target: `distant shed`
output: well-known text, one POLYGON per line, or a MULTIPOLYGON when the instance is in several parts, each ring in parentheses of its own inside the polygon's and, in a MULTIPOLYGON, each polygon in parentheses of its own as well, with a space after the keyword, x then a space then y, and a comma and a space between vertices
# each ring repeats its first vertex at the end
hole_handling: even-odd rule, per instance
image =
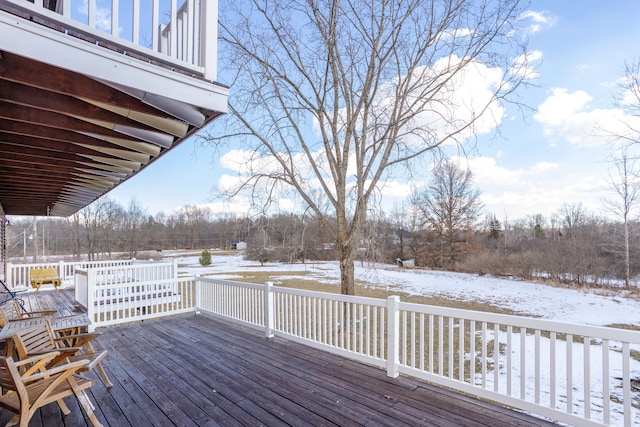
POLYGON ((231 243, 231 249, 234 250, 246 250, 247 248, 247 243, 245 242, 239 241, 241 242, 235 242, 231 243))
POLYGON ((400 267, 407 268, 415 268, 415 260, 414 258, 408 259, 403 260, 399 258, 397 258, 396 261, 400 267))

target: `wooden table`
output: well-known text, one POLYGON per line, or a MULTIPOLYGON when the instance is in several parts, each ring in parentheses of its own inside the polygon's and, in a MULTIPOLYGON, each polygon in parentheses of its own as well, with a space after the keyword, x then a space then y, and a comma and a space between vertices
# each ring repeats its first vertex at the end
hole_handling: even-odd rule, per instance
POLYGON ((87 314, 83 314, 59 317, 40 317, 11 321, 0 330, 0 342, 5 342, 18 332, 23 330, 37 327, 42 325, 48 321, 50 321, 54 331, 58 329, 75 328, 79 330, 85 329, 91 322, 87 314))

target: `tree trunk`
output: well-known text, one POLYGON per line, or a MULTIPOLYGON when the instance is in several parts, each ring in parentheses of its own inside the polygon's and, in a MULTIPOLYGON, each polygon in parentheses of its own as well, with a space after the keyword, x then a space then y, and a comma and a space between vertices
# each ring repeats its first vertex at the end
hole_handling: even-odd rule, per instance
POLYGON ((340 265, 341 287, 341 294, 346 295, 355 295, 354 265, 353 245, 347 244, 345 245, 341 245, 340 250, 340 265))
POLYGON ((630 287, 630 250, 629 233, 629 229, 628 220, 625 214, 624 221, 624 246, 625 268, 625 287, 628 288, 630 287))

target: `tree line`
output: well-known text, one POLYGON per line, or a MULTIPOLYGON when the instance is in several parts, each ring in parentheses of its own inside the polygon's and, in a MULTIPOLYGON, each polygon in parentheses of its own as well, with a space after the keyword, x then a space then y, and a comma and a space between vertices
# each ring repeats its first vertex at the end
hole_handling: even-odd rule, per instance
MULTIPOLYGON (((595 215, 579 204, 565 204, 552 215, 536 214, 513 220, 484 213, 479 191, 473 187, 473 173, 449 161, 437 163, 428 186, 414 190, 407 202, 390 213, 378 212, 370 215, 358 239, 356 263, 391 263, 412 259, 417 267, 546 280, 579 286, 604 285, 624 282, 628 287, 640 270, 640 261, 631 255, 640 247, 637 220, 618 221, 595 215)), ((309 260, 339 260, 340 254, 331 232, 325 224, 326 219, 307 214, 291 213, 249 217, 221 216, 207 208, 188 205, 176 213, 151 215, 134 200, 125 207, 105 197, 68 218, 14 218, 8 232, 8 257, 29 262, 53 255, 85 256, 91 260, 119 257, 135 257, 139 251, 181 249, 231 249, 237 241, 247 243, 245 257, 262 262, 305 262, 309 260)))

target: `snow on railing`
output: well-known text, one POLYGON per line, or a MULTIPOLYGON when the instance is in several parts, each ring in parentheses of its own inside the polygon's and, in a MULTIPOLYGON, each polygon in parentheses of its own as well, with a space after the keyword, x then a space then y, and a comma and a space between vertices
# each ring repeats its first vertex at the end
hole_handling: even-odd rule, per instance
POLYGON ((328 351, 386 368, 389 376, 396 377, 400 372, 570 424, 585 425, 640 425, 640 390, 634 386, 640 379, 640 332, 609 328, 567 324, 537 319, 406 303, 393 296, 386 300, 330 294, 264 285, 250 284, 196 277, 196 305, 198 310, 248 324, 264 330, 267 336, 277 335, 328 351))
POLYGON ((36 14, 50 22, 56 22, 70 34, 77 31, 95 35, 100 41, 96 44, 119 45, 124 52, 137 52, 200 74, 207 80, 216 80, 217 32, 217 22, 218 4, 217 0, 168 0, 90 0, 82 2, 73 2, 69 0, 48 1, 43 6, 43 0, 5 0, 23 10, 36 14))
POLYGON ((84 269, 98 267, 124 266, 129 265, 134 261, 131 260, 103 260, 99 261, 86 261, 68 262, 64 261, 37 263, 29 263, 19 264, 7 263, 7 272, 5 282, 10 289, 29 287, 30 283, 29 278, 29 272, 34 269, 49 268, 55 268, 58 272, 58 276, 62 279, 63 285, 68 285, 73 283, 74 274, 76 269, 84 269))

